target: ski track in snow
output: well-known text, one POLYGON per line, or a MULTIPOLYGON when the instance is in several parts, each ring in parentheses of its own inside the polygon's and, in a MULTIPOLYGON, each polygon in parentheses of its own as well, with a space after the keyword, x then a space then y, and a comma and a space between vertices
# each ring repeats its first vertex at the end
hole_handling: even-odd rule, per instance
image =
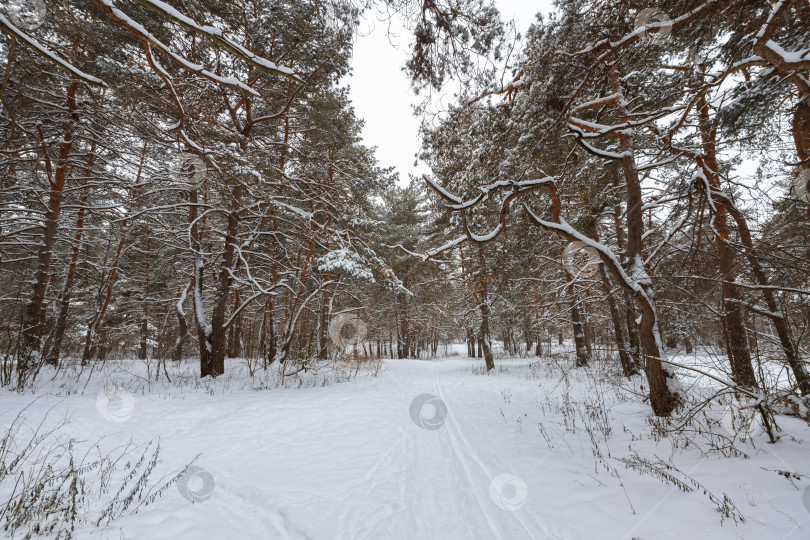
MULTIPOLYGON (((88 442, 104 437, 141 443, 160 434, 162 466, 170 472, 200 454, 197 464, 212 474, 216 485, 211 500, 191 505, 173 486, 157 502, 100 530, 84 527, 76 538, 181 539, 189 538, 302 539, 311 540, 452 539, 532 540, 555 539, 752 538, 799 539, 810 531, 810 511, 802 508, 801 493, 765 467, 810 473, 807 445, 788 441, 773 448, 760 444, 750 460, 672 453, 669 442, 635 441, 621 430, 622 423, 641 431, 648 413, 643 403, 618 404, 609 449, 614 458, 626 456, 633 450, 646 457, 670 458, 720 497, 726 491, 748 521, 736 528, 729 518, 721 528, 718 512, 700 492, 686 493, 610 461, 620 472, 627 497, 616 479, 595 465, 588 436, 582 429, 569 433, 541 411, 540 400, 560 381, 517 376, 529 360, 499 360, 498 364, 516 371, 484 376, 471 373, 480 360, 457 359, 387 361, 380 375, 325 387, 260 391, 242 390, 211 396, 199 390, 173 397, 149 392, 136 394, 134 416, 121 425, 104 421, 96 410, 93 386, 83 394, 43 397, 29 410, 31 422, 51 407, 72 412, 71 435, 88 442), (428 430, 416 425, 409 416, 410 402, 423 392, 437 395, 448 407, 448 415, 440 429, 428 430), (514 511, 501 508, 490 498, 490 482, 501 474, 513 474, 525 482, 528 489, 525 505, 514 511), (541 422, 551 434, 553 445, 548 445, 537 429, 541 422)), ((1 427, 6 427, 17 411, 30 402, 32 396, 0 395, 1 427)), ((805 426, 782 419, 798 439, 810 435, 805 426)))

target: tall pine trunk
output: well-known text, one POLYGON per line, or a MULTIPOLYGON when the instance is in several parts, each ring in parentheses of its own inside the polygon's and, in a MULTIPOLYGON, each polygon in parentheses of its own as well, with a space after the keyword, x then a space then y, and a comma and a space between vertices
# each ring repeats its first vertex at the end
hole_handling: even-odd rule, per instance
POLYGON ((585 332, 580 310, 578 304, 578 299, 575 292, 573 277, 566 271, 566 278, 569 284, 568 288, 570 299, 569 301, 571 314, 572 326, 574 337, 576 359, 575 364, 578 367, 586 366, 589 363, 590 355, 586 345, 586 339, 585 332))
POLYGON ((29 370, 38 364, 45 317, 44 303, 50 276, 51 262, 57 234, 59 218, 61 214, 63 193, 69 166, 68 160, 73 149, 75 133, 79 119, 76 93, 79 87, 79 82, 75 81, 66 89, 66 98, 70 118, 62 136, 55 167, 48 152, 42 125, 37 126, 49 187, 47 210, 45 214, 42 238, 37 250, 37 264, 30 299, 26 305, 22 321, 20 337, 17 354, 18 388, 24 388, 29 370))
POLYGON ((726 208, 721 204, 716 204, 715 192, 721 191, 719 176, 719 164, 716 157, 716 128, 710 125, 709 114, 709 105, 704 93, 700 93, 697 103, 702 144, 702 152, 699 159, 708 186, 707 193, 712 211, 711 217, 720 273, 722 277, 723 321, 732 374, 736 383, 743 387, 751 389, 758 387, 751 359, 744 323, 741 293, 736 283, 734 252, 729 245, 729 232, 726 208))
MULTIPOLYGON (((75 224, 75 231, 69 264, 64 285, 57 302, 57 314, 50 342, 46 347, 45 360, 52 365, 58 365, 67 324, 67 319, 75 276, 81 247, 88 194, 86 186, 82 194, 75 224)), ((94 151, 89 159, 88 176, 95 156, 94 151)))
POLYGON ((481 324, 481 333, 480 342, 485 362, 486 371, 494 370, 494 360, 491 348, 491 344, 489 322, 490 308, 488 302, 488 289, 485 258, 483 252, 483 245, 478 246, 482 278, 481 282, 480 303, 480 310, 482 319, 481 324))
MULTIPOLYGON (((618 133, 622 155, 621 161, 626 193, 627 251, 626 271, 638 284, 638 290, 634 290, 634 299, 641 312, 641 318, 638 329, 641 352, 644 357, 644 368, 649 387, 651 407, 657 416, 669 416, 679 404, 679 398, 676 392, 670 387, 669 380, 674 377, 663 365, 665 355, 661 345, 656 308, 652 286, 643 263, 643 237, 644 233, 643 212, 643 201, 640 180, 634 157, 634 145, 632 132, 618 133)), ((615 63, 608 63, 608 69, 612 89, 617 97, 616 102, 618 118, 621 123, 628 123, 629 119, 620 76, 615 63)))
POLYGON ((138 358, 144 360, 147 358, 148 335, 148 302, 149 292, 150 256, 151 239, 147 239, 147 246, 145 256, 145 266, 144 293, 144 297, 142 305, 142 315, 140 331, 140 344, 138 358))
POLYGON ((608 306, 614 331, 614 338, 617 346, 620 363, 624 376, 629 378, 639 373, 637 365, 631 360, 631 356, 628 353, 628 347, 624 337, 620 310, 613 291, 613 285, 603 265, 600 264, 599 270, 603 285, 605 289, 608 306))
POLYGON ((213 301, 213 308, 210 326, 210 355, 205 359, 201 354, 201 377, 208 375, 215 377, 224 374, 225 358, 227 345, 226 338, 225 316, 227 310, 228 298, 233 279, 233 272, 235 268, 237 235, 240 220, 239 215, 241 201, 242 187, 238 182, 233 188, 232 195, 232 208, 228 215, 224 250, 213 301), (207 366, 202 364, 207 359, 207 366))

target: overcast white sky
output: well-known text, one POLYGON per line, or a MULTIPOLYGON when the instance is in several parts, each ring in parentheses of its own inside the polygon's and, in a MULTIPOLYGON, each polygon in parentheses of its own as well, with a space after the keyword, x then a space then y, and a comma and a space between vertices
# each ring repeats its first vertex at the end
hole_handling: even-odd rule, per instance
MULTIPOLYGON (((410 89, 408 79, 403 70, 409 46, 409 36, 396 21, 392 21, 391 30, 397 37, 388 37, 389 21, 378 21, 375 13, 369 13, 366 20, 361 26, 360 37, 355 45, 352 65, 355 74, 345 82, 351 86, 351 97, 358 116, 366 121, 363 133, 365 145, 378 147, 377 156, 381 166, 394 166, 399 173, 401 181, 407 181, 409 174, 420 174, 428 171, 424 164, 414 167, 415 155, 419 149, 419 132, 420 120, 412 115, 412 106, 418 99, 410 89)), ((497 5, 505 19, 514 18, 522 35, 533 21, 536 12, 550 13, 552 0, 496 0, 497 5)))

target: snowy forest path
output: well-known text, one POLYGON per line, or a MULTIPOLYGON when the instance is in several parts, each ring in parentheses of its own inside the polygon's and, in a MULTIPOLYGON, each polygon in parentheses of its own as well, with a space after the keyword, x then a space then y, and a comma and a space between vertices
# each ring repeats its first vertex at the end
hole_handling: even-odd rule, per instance
MULTIPOLYGON (((480 506, 491 528, 498 538, 549 538, 549 530, 541 524, 534 523, 530 527, 522 518, 520 513, 508 508, 497 507, 498 512, 492 513, 487 510, 494 503, 492 491, 494 479, 500 474, 496 471, 506 471, 515 470, 496 452, 489 452, 490 464, 485 463, 464 434, 470 429, 474 429, 475 418, 459 410, 457 414, 449 414, 446 423, 448 437, 452 445, 455 462, 462 465, 470 486, 474 490, 480 506), (541 536, 537 536, 531 531, 540 529, 541 536), (502 511, 509 510, 508 514, 502 511)), ((445 402, 452 399, 460 389, 460 385, 455 385, 450 392, 446 392, 440 378, 437 377, 438 395, 445 402)), ((520 495, 516 492, 515 507, 518 503, 520 495)))
MULTIPOLYGON (((753 458, 733 460, 702 456, 697 452, 673 454, 673 463, 718 495, 728 494, 746 518, 745 531, 727 520, 722 527, 718 512, 702 491, 687 492, 627 468, 620 460, 640 454, 655 459, 671 449, 671 441, 652 438, 646 405, 606 394, 587 370, 558 372, 551 361, 532 358, 500 358, 495 372, 483 373, 481 361, 456 356, 429 360, 386 360, 377 377, 365 374, 346 382, 322 385, 313 377, 311 387, 261 389, 260 379, 222 378, 200 382, 192 368, 183 378, 183 366, 176 366, 172 385, 117 377, 111 366, 82 392, 41 393, 32 405, 30 395, 6 394, 0 414, 0 427, 14 419, 3 412, 26 409, 28 425, 37 425, 43 416, 70 416, 71 435, 82 442, 82 453, 134 444, 141 448, 159 437, 161 451, 156 478, 175 473, 194 459, 203 487, 188 481, 189 493, 173 486, 153 502, 100 531, 87 525, 75 538, 323 540, 552 540, 658 538, 657 531, 687 526, 699 538, 804 538, 810 524, 810 506, 804 509, 800 492, 790 485, 774 484, 774 470, 804 470, 806 445, 760 446, 753 458), (102 417, 98 399, 111 383, 127 390, 131 415, 119 423, 102 417), (773 512, 765 513, 754 494, 763 493, 774 499, 774 485, 784 487, 773 512), (190 493, 210 493, 210 498, 193 502, 190 493), (794 521, 783 524, 784 506, 794 521), (609 420, 593 412, 605 410, 609 420), (610 437, 602 436, 609 421, 610 437)), ((807 427, 792 426, 799 438, 807 427)))
MULTIPOLYGON (((182 511, 195 514, 204 510, 220 515, 222 524, 246 538, 254 538, 256 528, 241 525, 261 515, 269 537, 312 539, 375 540, 388 538, 449 539, 538 539, 555 537, 543 526, 520 511, 521 500, 514 509, 499 505, 490 493, 493 479, 502 474, 519 474, 501 450, 517 430, 514 424, 505 422, 494 401, 502 401, 502 389, 497 379, 472 374, 473 362, 459 359, 388 360, 379 376, 325 387, 274 391, 252 395, 249 400, 211 412, 198 464, 212 474, 217 483, 212 499, 220 499, 217 505, 207 502, 182 511), (419 426, 411 411, 412 402, 424 393, 440 398, 449 412, 434 430, 419 426), (228 425, 223 411, 239 407, 228 425)), ((161 442, 169 447, 181 438, 188 454, 201 427, 189 424, 161 442)), ((435 411, 430 405, 421 413, 429 420, 435 411)), ((225 397, 239 402, 245 397, 225 397)))
MULTIPOLYGON (((478 398, 477 406, 464 398, 470 384, 444 384, 461 376, 465 379, 470 375, 471 363, 456 361, 424 361, 401 360, 388 362, 387 369, 379 378, 378 383, 386 388, 387 400, 397 404, 399 410, 390 409, 371 396, 369 406, 361 406, 370 424, 392 434, 388 446, 380 446, 379 457, 362 476, 362 480, 351 485, 336 502, 337 506, 324 520, 336 517, 345 525, 343 539, 409 538, 442 539, 452 538, 528 539, 549 537, 545 528, 535 527, 534 533, 513 510, 498 507, 490 496, 491 481, 505 466, 504 459, 493 452, 484 459, 474 452, 465 434, 475 424, 478 408, 486 405, 478 398), (421 417, 433 424, 431 429, 418 425, 411 405, 418 397, 427 395, 437 397, 448 409, 448 414, 436 416, 435 404, 427 405, 421 417)), ((367 396, 355 394, 357 404, 364 402, 367 396)), ((322 537, 318 531, 313 537, 322 537)))

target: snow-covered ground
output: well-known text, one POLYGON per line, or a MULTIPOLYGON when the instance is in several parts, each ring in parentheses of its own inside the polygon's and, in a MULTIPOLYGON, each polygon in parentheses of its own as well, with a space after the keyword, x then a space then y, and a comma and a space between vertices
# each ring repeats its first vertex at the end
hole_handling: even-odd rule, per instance
MULTIPOLYGON (((24 407, 25 425, 36 426, 49 411, 47 423, 68 413, 71 421, 59 431, 78 440, 76 448, 99 447, 103 452, 131 441, 138 446, 159 437, 161 453, 149 486, 198 457, 192 470, 154 501, 98 530, 88 523, 95 515, 85 515, 76 538, 176 539, 520 539, 810 539, 810 477, 787 478, 776 471, 810 475, 810 428, 797 418, 777 417, 784 434, 778 445, 767 444, 765 434, 756 432, 752 443, 738 441, 736 446, 750 457, 724 457, 708 450, 710 437, 695 433, 700 449, 681 436, 663 436, 652 422, 648 407, 598 374, 599 367, 563 370, 567 359, 498 359, 495 373, 482 374, 482 361, 454 356, 430 361, 386 360, 376 376, 363 370, 346 382, 346 372, 290 381, 279 389, 277 380, 242 377, 235 361, 228 368, 236 374, 201 384, 194 379, 195 365, 169 366, 173 382, 148 382, 145 367, 137 362, 114 364, 78 383, 59 377, 53 383, 41 380, 38 396, 0 393, 0 426, 4 431, 24 407), (103 388, 118 384, 117 395, 107 397, 103 388)), ((723 430, 722 410, 718 410, 714 427, 723 430)), ((0 500, 11 487, 3 484, 0 500)))

